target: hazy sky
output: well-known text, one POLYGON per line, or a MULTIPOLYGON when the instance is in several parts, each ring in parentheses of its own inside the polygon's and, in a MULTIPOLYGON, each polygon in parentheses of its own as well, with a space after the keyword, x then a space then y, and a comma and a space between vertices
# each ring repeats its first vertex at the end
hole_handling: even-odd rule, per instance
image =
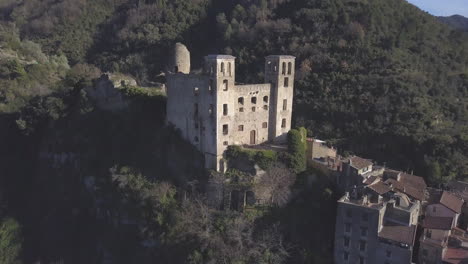
POLYGON ((407 1, 432 14, 438 16, 448 16, 456 14, 462 15, 468 18, 468 0, 407 0, 407 1))

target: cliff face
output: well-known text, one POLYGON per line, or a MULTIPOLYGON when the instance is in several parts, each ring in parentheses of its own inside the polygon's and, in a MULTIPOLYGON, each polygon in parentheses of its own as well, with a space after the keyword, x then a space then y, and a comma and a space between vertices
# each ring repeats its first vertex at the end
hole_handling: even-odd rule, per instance
POLYGON ((440 21, 457 29, 463 31, 468 32, 468 18, 465 17, 460 15, 452 15, 454 16, 444 17, 438 17, 440 21))

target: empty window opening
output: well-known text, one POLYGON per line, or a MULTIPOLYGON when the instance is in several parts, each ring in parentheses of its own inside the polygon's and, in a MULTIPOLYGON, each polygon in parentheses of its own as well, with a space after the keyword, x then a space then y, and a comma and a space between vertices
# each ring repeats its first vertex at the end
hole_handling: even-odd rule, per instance
POLYGON ((365 264, 365 258, 363 256, 359 256, 359 264, 365 264))
POLYGON ((256 107, 254 107, 256 106, 252 107, 252 112, 255 112, 256 111, 256 107))
POLYGON ((209 109, 209 115, 212 116, 213 116, 213 104, 210 104, 209 109))
POLYGON ((257 98, 256 97, 252 97, 251 99, 251 103, 254 104, 258 103, 257 102, 257 98))
POLYGON ((269 100, 268 96, 264 96, 263 99, 264 103, 268 103, 268 98, 269 100))
POLYGON ((286 64, 284 61, 282 64, 282 74, 285 75, 286 73, 286 64))
POLYGON ((281 127, 284 128, 286 128, 286 119, 282 119, 281 127))
POLYGON ((263 108, 264 110, 268 110, 268 105, 264 105, 263 108))
POLYGON ((196 136, 195 136, 194 140, 197 144, 199 142, 199 138, 196 136))
POLYGON ((284 99, 283 102, 283 111, 286 111, 287 109, 287 99, 284 99))
POLYGON ((231 62, 229 62, 228 65, 228 72, 229 76, 232 76, 232 71, 231 62))
POLYGON ((284 87, 289 87, 289 79, 290 78, 286 77, 284 79, 284 87))
POLYGON ((211 65, 210 70, 210 75, 213 75, 214 73, 214 69, 213 65, 211 65))
POLYGON ((226 124, 224 125, 223 126, 223 135, 227 135, 228 133, 228 125, 226 124))
POLYGON ((267 66, 269 71, 272 71, 273 69, 273 65, 271 61, 267 61, 267 66))
POLYGON ((194 87, 194 95, 197 96, 199 95, 199 88, 198 87, 194 87))
POLYGON ((210 80, 209 87, 208 88, 211 94, 212 94, 214 89, 213 90, 214 85, 214 81, 211 79, 210 80))
POLYGON ((238 127, 238 131, 244 131, 244 126, 243 125, 239 125, 238 127))
POLYGON ((346 223, 345 226, 345 232, 349 233, 351 230, 351 224, 350 223, 346 223))
POLYGON ((367 236, 367 228, 365 227, 361 227, 361 236, 367 236))
POLYGON ((199 107, 198 109, 198 105, 196 102, 194 105, 194 115, 198 115, 199 107))
POLYGON ((223 144, 225 146, 229 145, 228 144, 228 141, 224 141, 223 144))
POLYGON ((292 72, 292 64, 290 61, 288 64, 288 74, 289 76, 292 72))
POLYGON ((361 240, 359 244, 359 247, 360 251, 365 251, 366 249, 366 241, 361 240))
POLYGON ((221 64, 221 70, 220 70, 222 74, 223 72, 223 76, 225 72, 224 63, 223 61, 221 64))
POLYGON ((239 97, 238 100, 238 104, 243 105, 244 103, 244 98, 243 97, 239 97))
POLYGON ((227 91, 228 89, 228 80, 223 80, 223 91, 227 91))
POLYGON ((239 110, 239 112, 244 112, 244 108, 242 107, 240 107, 239 110))
POLYGON ((275 64, 273 68, 274 72, 277 72, 277 65, 275 64))
POLYGON ((178 66, 175 66, 174 71, 176 73, 180 72, 179 71, 178 66))
POLYGON ((369 217, 368 213, 363 213, 362 216, 362 220, 366 222, 368 221, 369 217))
POLYGON ((344 245, 345 247, 349 247, 350 242, 350 238, 348 237, 344 237, 344 245))
POLYGON ((262 124, 262 128, 267 128, 268 127, 268 123, 267 122, 263 122, 262 124))
POLYGON ((223 114, 224 116, 228 115, 228 105, 227 104, 223 104, 223 114))
POLYGON ((349 259, 349 253, 348 252, 344 252, 344 253, 343 257, 345 261, 348 261, 349 259))

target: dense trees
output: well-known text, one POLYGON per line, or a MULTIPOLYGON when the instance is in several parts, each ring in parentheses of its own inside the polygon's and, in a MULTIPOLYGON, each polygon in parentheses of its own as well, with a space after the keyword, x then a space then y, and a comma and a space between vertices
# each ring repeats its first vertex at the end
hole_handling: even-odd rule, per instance
MULTIPOLYGON (((302 172, 305 168, 303 133, 294 129, 290 134, 290 155, 276 154, 269 151, 241 153, 234 148, 230 153, 259 164, 271 177, 260 179, 264 187, 278 194, 274 199, 284 206, 256 219, 234 213, 226 214, 208 208, 202 198, 180 199, 188 188, 188 182, 205 181, 200 155, 171 129, 164 126, 165 100, 161 94, 145 88, 123 87, 121 91, 129 106, 117 113, 102 111, 87 96, 85 88, 93 85, 93 79, 107 71, 129 73, 141 84, 150 86, 159 81, 174 42, 180 41, 190 46, 193 69, 200 68, 203 56, 210 53, 227 53, 237 56, 236 76, 239 81, 259 82, 263 80, 263 57, 272 54, 291 54, 297 57, 294 120, 297 126, 304 126, 316 136, 331 141, 341 150, 348 150, 396 168, 422 175, 432 184, 439 184, 453 178, 464 179, 468 176, 468 117, 466 97, 468 93, 468 36, 445 25, 405 1, 281 0, 188 1, 180 0, 45 0, 7 0, 0 3, 0 144, 2 179, 1 188, 25 232, 26 245, 44 241, 42 248, 24 247, 26 262, 76 260, 84 263, 99 262, 109 251, 123 263, 176 258, 179 262, 214 263, 221 258, 227 262, 252 263, 330 263, 332 222, 334 201, 333 186, 322 179, 304 193, 296 190, 294 199, 289 187, 294 181, 296 175, 275 166, 277 161, 287 161, 299 174, 299 182, 317 178, 316 172, 302 172), (114 228, 112 222, 96 223, 96 207, 106 212, 123 212, 141 226, 124 225, 114 228), (48 168, 66 157, 75 157, 78 168, 48 168), (94 180, 96 193, 87 189, 94 180), (76 238, 72 244, 67 238, 76 238)), ((19 243, 6 244, 15 259, 19 243)), ((15 230, 17 226, 9 220, 6 230, 15 230)))
POLYGON ((6 217, 0 221, 0 262, 7 264, 16 264, 21 263, 21 259, 22 239, 21 229, 17 221, 12 218, 6 217))

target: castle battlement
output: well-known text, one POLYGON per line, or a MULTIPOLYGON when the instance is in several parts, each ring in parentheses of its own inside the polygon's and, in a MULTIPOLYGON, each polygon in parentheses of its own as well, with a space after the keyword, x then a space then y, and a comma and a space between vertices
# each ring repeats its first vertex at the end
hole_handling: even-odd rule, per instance
POLYGON ((291 126, 295 57, 286 55, 272 55, 265 58, 265 84, 235 84, 235 57, 228 55, 206 55, 202 74, 195 74, 190 72, 190 53, 184 45, 178 43, 175 47, 175 52, 167 73, 167 120, 182 132, 182 136, 200 150, 205 156, 205 167, 222 171, 226 169, 222 155, 229 145, 256 145, 268 142, 280 143, 286 141, 286 135, 291 126))

